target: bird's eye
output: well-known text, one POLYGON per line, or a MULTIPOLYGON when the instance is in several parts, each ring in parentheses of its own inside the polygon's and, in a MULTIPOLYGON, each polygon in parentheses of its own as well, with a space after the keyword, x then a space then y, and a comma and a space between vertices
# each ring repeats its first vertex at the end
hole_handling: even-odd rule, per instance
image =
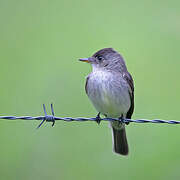
POLYGON ((104 57, 100 56, 95 57, 100 61, 103 59, 103 58, 104 57))

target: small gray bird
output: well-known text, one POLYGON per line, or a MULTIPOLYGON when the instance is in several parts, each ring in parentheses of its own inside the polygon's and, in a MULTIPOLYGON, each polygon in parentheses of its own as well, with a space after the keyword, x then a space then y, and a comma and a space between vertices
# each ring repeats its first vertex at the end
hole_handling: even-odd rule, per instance
MULTIPOLYGON (((127 70, 125 63, 122 57, 118 52, 111 48, 104 48, 95 53, 92 57, 80 59, 80 61, 86 62, 92 64, 92 72, 88 76, 86 80, 85 90, 89 98, 96 109, 99 112, 97 116, 97 120, 100 119, 100 114, 102 114, 106 117, 111 118, 119 118, 121 119, 126 118, 131 119, 134 109, 134 85, 133 80, 130 74, 127 70)), ((117 121, 112 121, 110 122, 113 132, 114 152, 123 155, 127 155, 129 150, 128 151, 128 146, 125 129, 125 123, 117 121)))

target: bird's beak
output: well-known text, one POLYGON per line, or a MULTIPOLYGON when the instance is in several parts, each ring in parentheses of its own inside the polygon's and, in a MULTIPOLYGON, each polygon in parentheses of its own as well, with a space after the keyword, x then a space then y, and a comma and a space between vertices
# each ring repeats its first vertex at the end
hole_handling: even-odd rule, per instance
POLYGON ((91 62, 89 58, 80 58, 79 61, 86 62, 86 63, 90 63, 91 62))

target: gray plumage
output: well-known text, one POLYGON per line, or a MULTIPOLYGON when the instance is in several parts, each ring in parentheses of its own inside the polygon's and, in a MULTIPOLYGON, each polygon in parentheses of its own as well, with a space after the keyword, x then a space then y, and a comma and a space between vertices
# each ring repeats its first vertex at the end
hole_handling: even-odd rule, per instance
MULTIPOLYGON (((134 89, 133 80, 131 76, 127 70, 125 63, 121 55, 112 48, 105 48, 95 53, 91 58, 85 59, 79 59, 86 62, 91 63, 92 67, 92 72, 88 75, 85 88, 88 96, 97 111, 107 117, 114 118, 131 118, 134 108, 134 89)), ((115 122, 111 122, 112 132, 113 130, 114 151, 119 154, 126 155, 128 154, 128 146, 125 129, 125 124, 117 121, 113 121, 115 122)))

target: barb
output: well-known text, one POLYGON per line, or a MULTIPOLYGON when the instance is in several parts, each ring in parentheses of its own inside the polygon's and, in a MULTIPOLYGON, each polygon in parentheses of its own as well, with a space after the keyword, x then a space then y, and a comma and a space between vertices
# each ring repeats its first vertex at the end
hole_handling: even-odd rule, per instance
MULTIPOLYGON (((55 124, 55 121, 58 120, 67 121, 65 122, 79 121, 83 121, 81 122, 88 121, 93 121, 97 122, 97 117, 93 118, 86 118, 80 117, 76 118, 68 117, 56 117, 54 111, 53 104, 51 104, 51 114, 53 115, 48 115, 46 109, 45 104, 43 104, 44 116, 34 116, 36 117, 28 116, 0 116, 0 119, 13 120, 41 120, 41 122, 38 126, 37 129, 41 127, 42 126, 44 122, 52 122, 52 128, 55 124)), ((152 120, 144 119, 139 119, 135 120, 131 119, 126 119, 108 118, 102 118, 98 117, 98 121, 118 121, 122 122, 122 121, 126 123, 126 122, 141 123, 158 123, 175 124, 180 124, 180 121, 170 120, 166 120, 156 119, 152 120)))
POLYGON ((47 115, 47 113, 46 109, 45 104, 43 104, 43 108, 45 116, 44 117, 42 121, 38 126, 37 129, 40 128, 45 121, 50 122, 52 122, 52 128, 55 124, 54 113, 53 105, 51 102, 51 111, 52 115, 47 115))

